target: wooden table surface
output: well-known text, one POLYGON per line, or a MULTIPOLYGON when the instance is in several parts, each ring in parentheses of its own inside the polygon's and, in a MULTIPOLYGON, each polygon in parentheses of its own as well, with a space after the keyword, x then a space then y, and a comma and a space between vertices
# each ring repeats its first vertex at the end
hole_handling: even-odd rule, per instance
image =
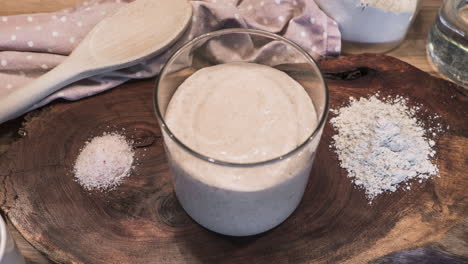
MULTIPOLYGON (((388 54, 398 58, 434 75, 440 76, 427 61, 426 56, 425 45, 428 32, 436 16, 438 9, 443 1, 441 0, 423 0, 420 12, 416 18, 415 22, 412 26, 406 39, 402 45, 388 54)), ((81 0, 20 0, 14 1, 0 0, 0 16, 5 15, 11 15, 24 13, 43 12, 49 12, 72 6, 81 0)), ((16 241, 22 253, 25 257, 28 263, 37 263, 41 264, 50 262, 36 250, 26 241, 22 237, 13 227, 9 226, 9 229, 16 241)))

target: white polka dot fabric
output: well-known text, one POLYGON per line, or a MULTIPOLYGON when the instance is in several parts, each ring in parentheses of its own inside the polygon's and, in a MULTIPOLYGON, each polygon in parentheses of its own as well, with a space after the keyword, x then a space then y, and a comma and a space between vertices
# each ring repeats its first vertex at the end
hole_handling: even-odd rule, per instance
MULTIPOLYGON (((206 0, 202 1, 191 1, 193 8, 192 22, 186 31, 175 44, 166 51, 147 61, 125 69, 96 76, 74 83, 40 101, 29 110, 37 108, 57 99, 76 100, 99 93, 117 86, 131 79, 149 78, 157 75, 168 58, 176 49, 188 41, 204 33, 225 28, 251 28, 264 30, 282 35, 292 40, 301 46, 315 58, 339 54, 341 47, 340 33, 336 24, 319 9, 313 0, 206 0)), ((4 96, 15 89, 19 89, 27 83, 61 63, 98 22, 133 0, 86 0, 72 8, 52 13, 29 14, 12 16, 0 16, 0 96, 4 96)), ((224 47, 216 47, 212 52, 216 58, 237 58, 242 55, 237 52, 218 54, 224 47)), ((281 58, 272 55, 268 58, 274 62, 281 58)), ((233 43, 234 47, 241 47, 240 43, 233 43)), ((261 56, 270 54, 264 52, 261 56)))

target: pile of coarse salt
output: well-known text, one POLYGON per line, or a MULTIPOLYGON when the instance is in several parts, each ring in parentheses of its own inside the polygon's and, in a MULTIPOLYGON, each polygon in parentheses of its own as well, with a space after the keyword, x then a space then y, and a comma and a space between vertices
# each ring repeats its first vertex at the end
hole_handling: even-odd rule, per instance
POLYGON ((74 165, 74 173, 77 182, 88 190, 104 190, 115 187, 121 183, 122 179, 130 175, 134 158, 134 153, 131 146, 127 141, 124 136, 116 133, 104 133, 102 136, 98 136, 87 142, 81 151, 74 165))
POLYGON ((425 179, 438 174, 438 167, 431 162, 436 152, 432 149, 436 142, 426 137, 427 133, 415 115, 419 107, 407 107, 407 100, 401 97, 380 99, 376 95, 369 98, 361 98, 357 100, 351 97, 349 106, 331 111, 337 115, 330 120, 337 133, 332 138, 341 167, 347 170, 348 176, 352 178, 355 184, 364 188, 367 196, 370 201, 380 194, 386 191, 394 192, 400 184, 414 178, 425 179))

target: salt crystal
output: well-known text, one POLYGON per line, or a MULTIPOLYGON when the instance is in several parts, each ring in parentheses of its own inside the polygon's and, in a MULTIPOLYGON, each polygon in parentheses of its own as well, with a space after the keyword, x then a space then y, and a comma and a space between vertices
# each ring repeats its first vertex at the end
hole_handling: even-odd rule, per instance
POLYGON ((74 165, 74 173, 77 182, 87 190, 104 190, 118 186, 124 178, 129 176, 131 171, 134 158, 134 153, 131 146, 127 141, 124 136, 116 133, 105 133, 101 136, 97 137, 86 143, 84 147, 81 151, 74 165))

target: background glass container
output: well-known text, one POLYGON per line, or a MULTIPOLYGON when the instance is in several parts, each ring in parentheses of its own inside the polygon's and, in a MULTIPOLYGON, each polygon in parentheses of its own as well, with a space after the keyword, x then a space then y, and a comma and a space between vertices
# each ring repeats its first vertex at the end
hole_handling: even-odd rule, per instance
POLYGON ((6 225, 4 221, 2 216, 0 214, 0 264, 23 264, 25 263, 24 259, 21 255, 13 239, 7 230, 6 225))
POLYGON ((384 1, 366 0, 315 0, 322 10, 335 20, 339 24, 342 40, 342 53, 353 54, 366 52, 379 53, 387 52, 402 43, 412 23, 419 8, 419 0, 388 0, 384 1))
POLYGON ((428 59, 440 72, 454 82, 468 89, 468 1, 464 0, 450 0, 444 2, 433 25, 428 37, 427 50, 428 59))
POLYGON ((295 210, 303 196, 328 110, 328 90, 318 66, 308 53, 292 42, 280 36, 259 30, 239 29, 229 29, 208 33, 195 39, 181 47, 169 60, 162 71, 155 92, 155 110, 163 135, 176 195, 185 211, 197 222, 210 230, 227 235, 238 236, 254 235, 269 230, 282 222, 295 210), (229 62, 247 62, 267 65, 283 71, 302 85, 311 99, 315 108, 318 125, 310 136, 296 148, 274 159, 253 163, 232 163, 205 156, 181 142, 166 124, 164 120, 166 109, 173 95, 181 83, 196 71, 202 68, 229 62), (243 190, 229 189, 224 186, 204 181, 203 173, 231 178, 263 177, 267 183, 264 188, 245 188, 249 191, 243 190), (282 182, 268 184, 270 173, 289 173, 282 182))

